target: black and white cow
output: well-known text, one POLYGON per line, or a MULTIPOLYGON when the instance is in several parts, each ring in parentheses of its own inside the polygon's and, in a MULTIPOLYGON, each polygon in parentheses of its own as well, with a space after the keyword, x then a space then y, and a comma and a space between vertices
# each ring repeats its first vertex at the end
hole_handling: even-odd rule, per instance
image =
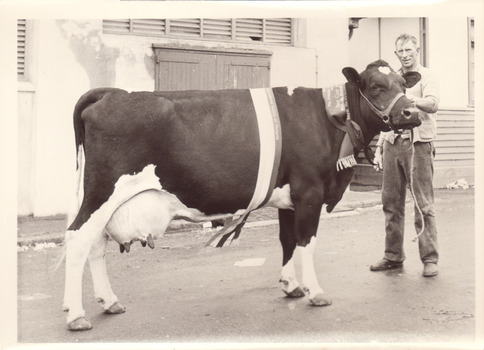
MULTIPOLYGON (((105 262, 105 250, 109 236, 118 242, 122 252, 129 249, 131 243, 138 240, 144 245, 154 246, 153 238, 162 235, 172 219, 182 218, 194 221, 209 221, 231 216, 250 206, 259 178, 258 169, 266 163, 262 162, 262 143, 253 94, 248 90, 154 92, 127 92, 113 87, 90 90, 79 99, 74 112, 74 121, 80 183, 79 193, 82 203, 66 234, 66 270, 64 310, 68 311, 68 329, 85 330, 92 328, 82 306, 82 278, 85 262, 89 260, 96 299, 107 313, 121 313, 125 310, 110 287, 105 262)), ((359 142, 367 145, 380 130, 411 128, 420 124, 416 110, 404 95, 405 86, 416 82, 419 73, 402 77, 390 70, 386 62, 378 61, 371 64, 360 75, 354 68, 344 68, 343 73, 359 96, 349 96, 352 125, 356 127, 356 131, 346 123, 347 114, 328 115, 321 89, 299 88, 290 91, 286 88, 274 88, 265 90, 271 97, 279 124, 276 133, 280 143, 280 156, 272 172, 274 181, 265 193, 270 195, 263 203, 279 208, 280 238, 283 250, 282 275, 283 290, 288 296, 297 297, 308 295, 311 305, 327 306, 332 302, 325 298, 317 279, 313 264, 313 255, 321 209, 325 203, 329 213, 341 198, 353 174, 352 167, 336 168, 347 133, 360 134, 359 142), (292 256, 297 247, 301 251, 303 275, 301 287, 296 277, 292 256), (358 101, 351 107, 351 99, 358 101)))

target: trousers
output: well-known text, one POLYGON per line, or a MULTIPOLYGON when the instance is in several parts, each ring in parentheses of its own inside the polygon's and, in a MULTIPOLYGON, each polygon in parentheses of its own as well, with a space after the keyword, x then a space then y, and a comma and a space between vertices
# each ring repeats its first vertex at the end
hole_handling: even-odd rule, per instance
POLYGON ((385 259, 401 262, 406 259, 403 247, 405 220, 405 207, 407 188, 414 193, 414 224, 416 232, 421 232, 423 222, 425 226, 418 240, 419 251, 421 262, 438 263, 438 246, 434 204, 433 176, 434 172, 433 162, 435 154, 433 142, 415 142, 412 147, 411 140, 400 137, 396 137, 393 144, 385 141, 383 145, 383 174, 382 197, 383 210, 385 217, 385 259))

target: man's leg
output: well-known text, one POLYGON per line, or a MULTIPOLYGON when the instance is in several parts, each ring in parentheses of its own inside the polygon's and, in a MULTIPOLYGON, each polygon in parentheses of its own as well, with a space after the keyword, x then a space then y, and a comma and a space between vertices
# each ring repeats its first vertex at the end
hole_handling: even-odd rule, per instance
POLYGON ((433 166, 433 144, 429 142, 416 142, 414 146, 415 156, 414 154, 413 182, 412 186, 417 203, 415 210, 415 227, 418 234, 422 229, 422 217, 424 220, 424 227, 423 231, 419 237, 419 247, 420 257, 423 263, 432 263, 436 264, 438 261, 438 246, 434 204, 433 175, 434 171, 433 166))
POLYGON ((385 216, 385 229, 386 233, 385 244, 385 258, 391 261, 396 261, 401 262, 406 258, 403 250, 405 205, 406 191, 406 180, 401 161, 405 153, 404 149, 406 142, 397 136, 393 145, 385 142, 384 147, 384 161, 383 178, 382 199, 383 209, 385 216))
POLYGON ((396 137, 394 145, 384 141, 383 150, 383 173, 382 196, 383 211, 385 216, 385 230, 386 234, 385 241, 385 250, 384 259, 375 264, 370 266, 371 271, 379 271, 399 267, 405 258, 403 247, 404 224, 406 185, 406 178, 401 164, 402 140, 396 137))

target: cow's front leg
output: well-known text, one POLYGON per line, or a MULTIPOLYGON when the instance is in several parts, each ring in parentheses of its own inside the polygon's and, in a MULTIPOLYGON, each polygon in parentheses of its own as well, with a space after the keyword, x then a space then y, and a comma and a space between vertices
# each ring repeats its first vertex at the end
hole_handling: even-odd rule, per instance
POLYGON ((320 286, 317 278, 314 266, 314 261, 313 257, 317 239, 315 235, 311 239, 310 243, 305 246, 299 246, 301 254, 302 270, 302 279, 304 291, 309 294, 309 299, 311 304, 317 306, 326 306, 332 304, 331 300, 324 297, 324 291, 320 286))
POLYGON ((326 306, 331 304, 331 301, 327 299, 323 296, 323 290, 320 286, 317 278, 314 266, 314 261, 313 257, 316 244, 316 235, 318 227, 322 204, 322 200, 321 196, 316 189, 303 191, 305 193, 295 200, 295 234, 297 241, 297 245, 301 255, 302 269, 302 280, 304 292, 308 294, 311 305, 320 306, 326 306))
POLYGON ((108 240, 108 235, 104 231, 93 243, 89 255, 89 261, 93 282, 94 292, 96 300, 103 308, 106 313, 111 314, 115 314, 124 313, 126 309, 118 301, 117 297, 112 290, 109 280, 106 267, 106 248, 108 240))
POLYGON ((283 264, 280 281, 283 285, 283 290, 286 295, 293 298, 302 297, 305 295, 301 288, 299 287, 299 283, 297 279, 294 264, 294 253, 296 246, 296 240, 294 234, 294 211, 290 210, 285 210, 279 209, 280 239, 283 251, 283 264))
POLYGON ((87 330, 92 328, 91 324, 85 317, 85 312, 82 303, 82 278, 85 265, 92 243, 88 234, 81 229, 77 231, 67 231, 66 236, 66 258, 65 281, 65 290, 63 307, 64 311, 68 311, 67 326, 68 330, 87 330))

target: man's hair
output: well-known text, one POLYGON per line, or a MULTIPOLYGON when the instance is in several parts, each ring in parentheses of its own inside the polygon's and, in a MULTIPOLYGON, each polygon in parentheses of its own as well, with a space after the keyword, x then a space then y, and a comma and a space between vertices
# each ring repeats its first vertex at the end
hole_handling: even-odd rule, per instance
POLYGON ((403 41, 401 42, 404 43, 410 40, 417 48, 418 46, 418 42, 416 37, 412 35, 404 33, 400 35, 399 35, 395 41, 395 47, 399 41, 403 41))

